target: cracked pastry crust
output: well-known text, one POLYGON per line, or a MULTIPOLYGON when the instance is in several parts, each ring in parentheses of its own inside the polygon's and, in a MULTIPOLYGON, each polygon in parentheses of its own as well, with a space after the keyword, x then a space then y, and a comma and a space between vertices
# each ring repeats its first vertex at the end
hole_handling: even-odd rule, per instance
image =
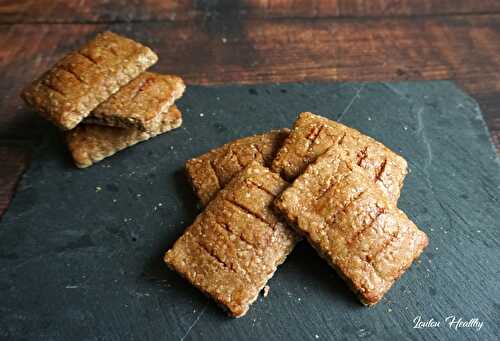
POLYGON ((336 122, 308 112, 300 113, 289 136, 283 144, 272 164, 272 170, 278 173, 287 180, 291 181, 301 174, 310 163, 332 146, 338 149, 350 151, 355 162, 367 171, 368 176, 385 192, 392 202, 397 203, 402 185, 407 172, 407 161, 379 142, 363 134, 356 130, 336 122))
POLYGON ((90 124, 82 124, 70 131, 66 133, 66 140, 71 154, 77 167, 82 168, 88 167, 99 161, 116 153, 121 150, 181 126, 182 122, 182 115, 175 105, 166 112, 160 115, 162 119, 151 131, 145 132, 132 128, 124 128, 105 126, 90 124))
POLYGON ((83 123, 90 123, 128 128, 135 128, 144 131, 152 131, 162 118, 160 114, 165 112, 184 93, 185 85, 181 78, 173 75, 164 75, 156 73, 144 72, 123 87, 116 93, 92 111, 91 115, 84 119, 83 123))
POLYGON ((292 250, 299 239, 298 235, 278 218, 274 213, 271 206, 274 199, 288 184, 278 176, 254 160, 241 172, 233 178, 225 188, 220 191, 165 255, 164 259, 166 264, 227 310, 231 316, 239 317, 244 315, 278 267, 292 250))
POLYGON ((203 205, 207 204, 217 192, 227 184, 236 173, 240 171, 251 162, 255 160, 266 166, 270 165, 276 153, 289 133, 289 129, 283 129, 279 130, 275 130, 262 134, 243 138, 233 141, 186 162, 186 171, 189 179, 196 193, 203 205))
POLYGON ((73 128, 94 109, 122 87, 156 62, 158 58, 156 54, 148 48, 134 41, 111 32, 104 32, 98 34, 95 38, 76 52, 69 53, 23 91, 21 97, 44 116, 62 129, 67 130, 73 128))
POLYGON ((405 214, 390 202, 384 192, 370 180, 365 169, 357 165, 345 161, 351 157, 348 151, 332 147, 305 170, 295 181, 275 202, 277 208, 300 233, 306 236, 310 243, 327 262, 343 277, 365 305, 372 305, 377 303, 395 282, 421 253, 428 243, 428 238, 405 214))

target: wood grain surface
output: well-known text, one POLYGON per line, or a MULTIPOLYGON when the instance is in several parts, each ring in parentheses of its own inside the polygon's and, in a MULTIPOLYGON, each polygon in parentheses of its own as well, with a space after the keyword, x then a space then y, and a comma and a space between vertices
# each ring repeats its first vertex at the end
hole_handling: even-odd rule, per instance
POLYGON ((17 180, 24 170, 29 161, 29 156, 26 148, 24 148, 17 146, 12 146, 0 145, 0 218, 6 209, 15 190, 17 180))
POLYGON ((161 20, 170 21, 189 20, 201 16, 225 16, 244 15, 250 17, 272 18, 295 17, 320 18, 409 16, 424 15, 429 16, 467 14, 489 14, 500 12, 500 2, 496 0, 387 0, 241 0, 207 0, 203 1, 183 0, 174 1, 152 0, 82 0, 78 1, 56 0, 4 0, 0 6, 0 23, 86 23, 126 21, 156 21, 161 20))
MULTIPOLYGON (((90 1, 8 0, 0 3, 0 95, 0 146, 4 140, 31 140, 40 134, 40 119, 22 105, 18 95, 24 85, 45 70, 64 54, 79 46, 99 31, 109 29, 139 40, 152 47, 161 57, 154 70, 180 74, 191 84, 249 84, 275 82, 318 81, 384 81, 453 79, 479 102, 499 152, 500 143, 500 1, 438 0, 419 1, 403 0, 269 1, 257 0, 235 1, 90 1)), ((5 207, 12 192, 3 183, 14 183, 20 172, 7 165, 0 168, 0 213, 5 207)), ((13 160, 18 151, 3 147, 13 160)))

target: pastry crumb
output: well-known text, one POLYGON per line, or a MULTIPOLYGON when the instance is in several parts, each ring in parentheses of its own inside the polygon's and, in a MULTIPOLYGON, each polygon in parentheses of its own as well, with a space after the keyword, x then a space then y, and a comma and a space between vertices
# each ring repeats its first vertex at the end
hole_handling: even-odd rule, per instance
POLYGON ((263 296, 264 298, 268 297, 270 289, 270 288, 267 284, 263 289, 263 296))

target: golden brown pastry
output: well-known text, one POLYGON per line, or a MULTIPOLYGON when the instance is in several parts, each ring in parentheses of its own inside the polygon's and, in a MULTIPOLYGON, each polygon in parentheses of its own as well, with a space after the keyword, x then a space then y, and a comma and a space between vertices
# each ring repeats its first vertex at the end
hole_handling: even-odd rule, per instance
POLYGON ((61 128, 67 130, 73 128, 101 103, 105 101, 122 87, 156 62, 158 58, 156 54, 148 48, 134 41, 111 32, 104 32, 99 34, 91 41, 77 51, 67 54, 50 69, 26 88, 21 95, 26 102, 40 112, 40 114, 61 128))
POLYGON ((162 119, 162 114, 172 106, 177 99, 181 97, 185 89, 185 84, 181 78, 173 75, 164 75, 156 73, 144 72, 139 76, 123 87, 116 93, 92 111, 91 115, 84 119, 84 123, 90 123, 129 128, 135 128, 144 131, 153 131, 158 124, 162 119))
POLYGON ((351 128, 320 116, 307 112, 300 114, 291 132, 278 153, 272 165, 272 170, 279 173, 286 179, 291 181, 301 174, 310 163, 332 146, 338 149, 350 151, 350 155, 354 162, 366 170, 367 174, 373 182, 377 183, 381 190, 385 192, 392 202, 397 202, 404 179, 407 173, 407 164, 405 160, 379 142, 351 128))
POLYGON ((186 162, 186 171, 189 179, 197 195, 200 199, 203 205, 207 204, 217 192, 227 184, 237 172, 241 171, 246 165, 255 160, 266 166, 270 165, 277 151, 288 134, 289 129, 281 129, 258 135, 243 138, 235 140, 186 162))
POLYGON ((89 124, 82 124, 67 133, 66 140, 76 166, 83 168, 88 167, 101 160, 114 154, 119 151, 155 136, 166 132, 181 126, 182 122, 182 115, 175 105, 166 112, 161 115, 162 119, 158 123, 156 127, 152 127, 151 131, 145 132, 132 128, 123 128, 89 124))
POLYGON ((274 213, 270 206, 277 195, 286 187, 287 183, 276 174, 254 161, 234 177, 226 187, 220 191, 165 255, 165 261, 169 267, 176 271, 203 292, 229 311, 230 315, 237 317, 243 316, 257 297, 277 268, 291 251, 298 240, 297 234, 286 226, 274 213))
POLYGON ((310 243, 318 252, 346 281, 364 304, 372 305, 378 302, 398 278, 412 263, 428 244, 427 236, 400 210, 388 200, 386 195, 367 175, 366 170, 356 164, 345 161, 351 158, 348 151, 332 147, 305 170, 283 194, 275 202, 277 208, 285 215, 288 220, 301 234, 305 235, 310 243))

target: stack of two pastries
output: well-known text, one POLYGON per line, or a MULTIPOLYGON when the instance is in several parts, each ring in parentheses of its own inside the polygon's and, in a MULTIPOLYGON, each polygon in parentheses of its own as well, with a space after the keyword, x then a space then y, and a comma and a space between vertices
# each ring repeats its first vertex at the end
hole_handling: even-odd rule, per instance
POLYGON ((63 130, 67 130, 67 143, 76 165, 81 168, 89 166, 127 147, 178 127, 182 124, 182 114, 173 103, 182 96, 185 89, 184 81, 177 76, 146 72, 158 59, 157 55, 150 49, 139 43, 111 32, 102 32, 77 51, 69 53, 23 91, 22 98, 42 115, 63 130))

